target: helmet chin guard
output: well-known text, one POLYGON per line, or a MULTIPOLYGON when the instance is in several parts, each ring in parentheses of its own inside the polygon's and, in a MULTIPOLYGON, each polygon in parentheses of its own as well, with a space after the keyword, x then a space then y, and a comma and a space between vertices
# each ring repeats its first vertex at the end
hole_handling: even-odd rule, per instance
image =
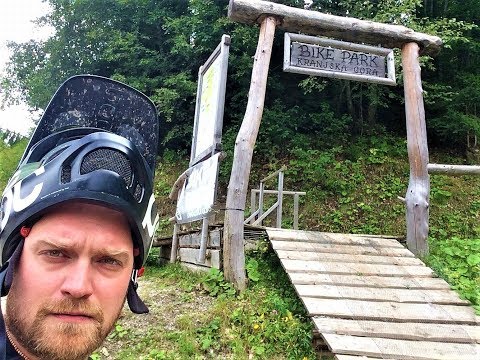
MULTIPOLYGON (((124 214, 130 225, 134 247, 139 250, 134 259, 134 272, 141 268, 146 261, 159 220, 153 193, 153 184, 158 138, 158 120, 154 105, 145 95, 121 83, 104 78, 90 75, 81 75, 69 79, 59 88, 49 104, 30 141, 15 174, 11 178, 2 196, 0 207, 0 239, 1 265, 6 264, 21 244, 20 229, 25 225, 30 226, 52 208, 69 201, 77 201, 93 203, 114 209, 124 214)), ((149 311, 136 293, 136 284, 130 280, 127 297, 131 309, 138 314, 149 311)))

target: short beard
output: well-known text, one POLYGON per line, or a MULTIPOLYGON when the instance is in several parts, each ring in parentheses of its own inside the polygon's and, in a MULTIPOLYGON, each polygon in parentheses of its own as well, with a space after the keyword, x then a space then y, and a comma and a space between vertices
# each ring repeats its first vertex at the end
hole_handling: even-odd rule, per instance
POLYGON ((25 350, 41 359, 58 360, 84 360, 102 344, 108 334, 112 329, 121 312, 121 308, 111 324, 104 324, 104 317, 102 309, 89 303, 88 300, 67 298, 55 303, 50 302, 42 305, 35 316, 33 323, 28 324, 16 299, 15 291, 11 291, 7 301, 5 322, 8 330, 25 350), (50 315, 68 313, 73 311, 86 313, 93 319, 85 324, 57 322, 50 315))

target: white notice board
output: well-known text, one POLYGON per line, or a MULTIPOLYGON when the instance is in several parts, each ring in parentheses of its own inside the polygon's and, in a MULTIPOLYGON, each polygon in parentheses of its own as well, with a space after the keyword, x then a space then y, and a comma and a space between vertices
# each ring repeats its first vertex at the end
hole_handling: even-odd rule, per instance
POLYGON ((222 40, 206 62, 200 67, 197 94, 194 129, 190 162, 190 166, 194 165, 215 151, 219 149, 221 141, 227 72, 228 68, 228 60, 230 40, 230 36, 223 35, 222 40))
POLYGON ((210 213, 214 204, 216 193, 219 161, 220 152, 213 156, 197 164, 190 169, 190 174, 184 184, 177 202, 176 217, 176 221, 180 224, 202 219, 210 213))

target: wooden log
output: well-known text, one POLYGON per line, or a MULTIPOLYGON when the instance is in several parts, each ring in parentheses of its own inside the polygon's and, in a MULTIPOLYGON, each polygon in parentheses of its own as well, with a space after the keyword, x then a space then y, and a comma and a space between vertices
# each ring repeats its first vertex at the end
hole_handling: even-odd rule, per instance
MULTIPOLYGON (((194 233, 185 234, 179 236, 179 247, 195 247, 199 248, 201 244, 201 232, 196 232, 194 233)), ((209 232, 209 236, 208 247, 211 248, 211 247, 220 248, 221 244, 221 229, 214 229, 209 232)))
POLYGON ((155 239, 152 244, 152 247, 159 247, 167 245, 171 245, 172 243, 172 238, 168 238, 170 239, 165 239, 161 240, 155 239))
POLYGON ((277 20, 273 17, 269 16, 263 19, 261 23, 258 45, 254 60, 251 82, 246 112, 240 129, 236 139, 232 169, 227 195, 225 214, 224 243, 224 273, 227 280, 232 282, 237 289, 243 291, 246 287, 245 261, 243 231, 244 213, 253 152, 263 112, 268 72, 277 20))
POLYGON ((211 249, 207 250, 204 262, 198 262, 199 255, 200 249, 179 248, 179 256, 182 263, 187 263, 210 267, 212 268, 221 269, 221 250, 213 250, 211 249))
POLYGON ((442 41, 439 37, 417 32, 403 26, 386 24, 346 17, 336 16, 315 11, 306 10, 287 6, 266 1, 244 0, 230 0, 228 12, 228 16, 235 21, 248 24, 255 24, 261 15, 272 15, 281 19, 279 27, 288 31, 314 35, 319 35, 357 43, 362 42, 392 48, 400 48, 405 44, 411 42, 418 43, 422 48, 424 54, 435 55, 440 51, 442 41))
POLYGON ((428 163, 428 150, 424 106, 422 93, 421 72, 419 61, 419 46, 413 42, 405 45, 402 49, 402 62, 404 77, 405 107, 406 113, 407 140, 408 154, 410 166, 410 177, 407 192, 405 199, 406 207, 407 229, 407 245, 410 250, 417 255, 424 256, 428 254, 428 248, 427 237, 428 233, 429 203, 429 197, 430 185, 427 167, 428 163))
POLYGON ((459 165, 437 164, 428 164, 427 168, 429 173, 432 174, 458 175, 480 175, 480 166, 472 165, 459 165))

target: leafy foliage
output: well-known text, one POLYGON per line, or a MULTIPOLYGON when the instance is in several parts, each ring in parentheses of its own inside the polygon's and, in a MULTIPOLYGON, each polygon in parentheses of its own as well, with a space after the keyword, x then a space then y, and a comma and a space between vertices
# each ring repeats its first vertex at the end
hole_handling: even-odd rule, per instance
POLYGON ((458 237, 453 237, 443 241, 430 240, 433 244, 429 261, 436 270, 463 295, 463 297, 473 303, 480 312, 480 238, 466 239, 462 239, 458 237))
POLYGON ((2 192, 11 176, 12 176, 27 145, 27 139, 18 139, 10 134, 4 132, 0 134, 0 189, 2 192))
MULTIPOLYGON (((221 0, 155 1, 140 0, 78 1, 48 0, 53 10, 38 23, 54 26, 55 34, 45 42, 10 43, 13 52, 7 76, 2 79, 3 97, 19 93, 33 108, 43 108, 58 85, 69 76, 79 73, 91 73, 118 79, 142 90, 154 100, 162 118, 162 135, 165 148, 185 151, 189 145, 192 131, 197 74, 199 66, 205 61, 225 32, 232 36, 224 122, 226 129, 237 128, 245 110, 253 55, 255 51, 258 29, 229 21, 226 17, 226 2, 221 0)), ((480 135, 475 97, 480 92, 476 69, 480 54, 477 7, 473 1, 450 0, 436 3, 432 0, 374 1, 337 0, 314 2, 311 9, 333 14, 408 26, 416 30, 438 35, 445 41, 445 48, 437 59, 421 58, 424 69, 426 112, 431 140, 441 144, 466 148, 466 135, 480 135)), ((385 129, 401 134, 405 130, 397 125, 403 121, 402 89, 340 80, 321 79, 282 72, 283 39, 280 31, 274 43, 265 110, 256 155, 265 158, 285 154, 285 144, 292 148, 302 144, 316 149, 346 142, 358 135, 377 134, 385 129)), ((304 1, 285 0, 277 2, 303 8, 304 1)), ((226 141, 225 149, 231 152, 234 141, 226 141)), ((397 72, 401 84, 400 62, 397 58, 397 72)))

